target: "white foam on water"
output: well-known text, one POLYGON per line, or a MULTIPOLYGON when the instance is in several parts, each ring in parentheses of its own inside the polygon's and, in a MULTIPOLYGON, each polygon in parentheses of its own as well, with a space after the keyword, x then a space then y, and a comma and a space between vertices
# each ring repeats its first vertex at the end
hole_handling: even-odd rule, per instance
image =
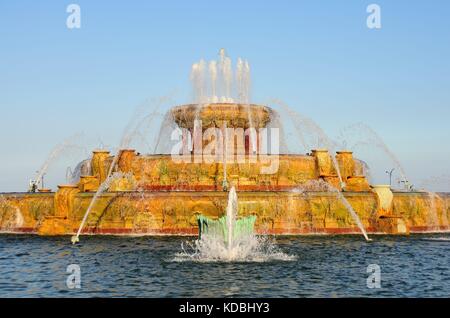
POLYGON ((450 237, 436 237, 432 238, 423 238, 423 240, 430 241, 450 241, 450 237))
POLYGON ((293 261, 298 258, 295 256, 286 254, 281 251, 275 243, 275 240, 265 236, 260 236, 252 235, 235 240, 233 246, 229 249, 222 238, 205 235, 202 239, 189 242, 182 243, 182 252, 176 254, 172 261, 177 262, 258 262, 281 261, 293 261))

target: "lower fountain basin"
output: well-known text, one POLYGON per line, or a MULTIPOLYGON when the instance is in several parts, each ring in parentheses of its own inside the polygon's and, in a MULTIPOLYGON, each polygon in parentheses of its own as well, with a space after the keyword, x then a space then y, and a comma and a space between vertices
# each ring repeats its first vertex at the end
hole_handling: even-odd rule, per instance
MULTIPOLYGON (((224 216, 224 210, 227 205, 227 193, 223 191, 135 191, 133 192, 107 192, 101 195, 88 218, 82 233, 100 235, 181 235, 198 236, 198 214, 216 221, 224 216)), ((244 217, 257 216, 254 229, 257 234, 275 235, 360 234, 348 211, 334 192, 258 191, 238 191, 239 199, 239 210, 237 215, 244 217)), ((80 192, 67 197, 69 204, 64 209, 55 193, 0 193, 0 233, 30 233, 44 235, 72 235, 76 232, 87 209, 95 194, 91 192, 80 192)), ((410 233, 423 233, 449 231, 448 220, 450 220, 450 193, 439 193, 433 205, 429 194, 418 192, 394 192, 391 215, 403 217, 410 233)), ((380 224, 378 211, 380 203, 376 194, 372 192, 343 192, 342 194, 355 210, 369 234, 378 233, 388 234, 380 224)))

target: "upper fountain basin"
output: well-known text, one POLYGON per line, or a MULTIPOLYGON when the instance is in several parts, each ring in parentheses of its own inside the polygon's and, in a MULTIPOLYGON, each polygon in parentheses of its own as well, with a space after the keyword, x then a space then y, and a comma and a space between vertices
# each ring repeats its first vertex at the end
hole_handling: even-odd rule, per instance
POLYGON ((178 126, 182 128, 193 129, 194 125, 194 120, 201 120, 203 129, 214 127, 222 128, 225 122, 227 127, 240 128, 246 129, 250 127, 257 128, 264 128, 270 122, 272 111, 269 107, 260 105, 252 104, 220 103, 212 103, 210 104, 191 104, 174 107, 171 111, 173 117, 178 126))

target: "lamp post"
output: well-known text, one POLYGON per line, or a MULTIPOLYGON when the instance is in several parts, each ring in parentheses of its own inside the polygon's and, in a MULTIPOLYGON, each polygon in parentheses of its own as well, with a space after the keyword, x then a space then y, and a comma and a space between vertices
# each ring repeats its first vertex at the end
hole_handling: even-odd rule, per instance
POLYGON ((388 174, 389 176, 389 185, 392 186, 392 175, 395 169, 396 168, 393 168, 389 171, 385 171, 387 175, 388 174))

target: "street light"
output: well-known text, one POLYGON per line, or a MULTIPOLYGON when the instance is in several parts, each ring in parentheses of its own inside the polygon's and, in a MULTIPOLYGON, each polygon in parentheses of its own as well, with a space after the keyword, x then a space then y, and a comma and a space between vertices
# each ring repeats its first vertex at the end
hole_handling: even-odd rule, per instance
POLYGON ((389 185, 392 186, 392 175, 395 169, 396 168, 393 168, 389 171, 385 171, 387 175, 388 174, 389 176, 389 185))

